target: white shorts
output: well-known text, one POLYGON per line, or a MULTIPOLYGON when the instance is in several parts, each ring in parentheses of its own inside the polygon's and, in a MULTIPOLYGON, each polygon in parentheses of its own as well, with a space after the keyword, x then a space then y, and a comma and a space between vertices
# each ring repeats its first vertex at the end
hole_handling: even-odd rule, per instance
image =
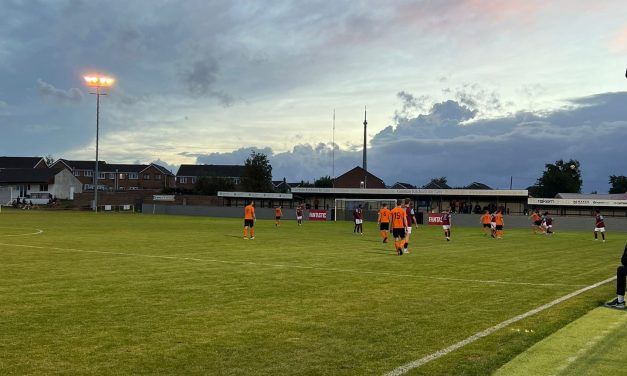
POLYGON ((494 222, 492 222, 490 223, 491 229, 495 229, 496 227, 496 223, 494 222))
POLYGON ((362 224, 363 222, 363 220, 361 219, 355 219, 355 224, 362 224))
POLYGON ((304 217, 300 216, 295 217, 298 219, 296 220, 302 220, 302 218, 304 217))
POLYGON ((406 233, 406 235, 410 235, 412 231, 412 227, 410 226, 411 227, 406 227, 405 231, 406 233))
POLYGON ((605 232, 605 227, 595 227, 594 232, 603 232, 601 233, 605 232))
POLYGON ((443 230, 448 230, 452 227, 449 225, 443 225, 442 228, 443 226, 443 230))

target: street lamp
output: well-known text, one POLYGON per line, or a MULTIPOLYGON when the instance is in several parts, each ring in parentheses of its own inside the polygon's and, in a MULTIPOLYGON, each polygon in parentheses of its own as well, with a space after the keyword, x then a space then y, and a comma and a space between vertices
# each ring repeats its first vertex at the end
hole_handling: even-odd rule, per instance
POLYGON ((115 81, 113 78, 108 77, 96 74, 83 77, 87 85, 87 86, 95 88, 96 92, 91 94, 95 94, 97 98, 96 125, 96 160, 95 164, 94 187, 94 211, 97 212, 98 194, 99 164, 99 156, 98 152, 99 136, 99 97, 102 95, 106 95, 106 93, 101 93, 101 88, 111 87, 115 81))

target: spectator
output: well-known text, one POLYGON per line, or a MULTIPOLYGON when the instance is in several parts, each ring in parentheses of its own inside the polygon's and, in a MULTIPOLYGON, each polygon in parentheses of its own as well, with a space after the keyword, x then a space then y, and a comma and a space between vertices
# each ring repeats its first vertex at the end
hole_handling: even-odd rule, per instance
POLYGON ((605 304, 606 307, 614 308, 619 309, 625 309, 625 302, 624 297, 625 293, 627 270, 627 243, 625 246, 624 252, 621 258, 621 265, 617 268, 616 291, 617 297, 613 300, 605 304))

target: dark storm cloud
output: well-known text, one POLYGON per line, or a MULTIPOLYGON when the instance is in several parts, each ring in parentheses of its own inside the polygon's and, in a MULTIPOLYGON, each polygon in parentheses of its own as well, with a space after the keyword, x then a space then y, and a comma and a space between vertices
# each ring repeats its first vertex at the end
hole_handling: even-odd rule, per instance
POLYGON ((222 105, 227 106, 231 105, 235 101, 233 97, 221 90, 214 88, 215 84, 218 79, 218 75, 220 68, 218 62, 213 58, 209 57, 202 60, 198 60, 192 63, 191 67, 183 73, 183 79, 190 94, 202 97, 204 96, 217 98, 222 105))
POLYGON ((67 90, 57 89, 52 85, 43 81, 40 78, 37 82, 37 88, 39 93, 44 97, 51 98, 56 101, 60 103, 67 104, 77 104, 82 102, 84 98, 82 91, 76 88, 71 88, 67 90))
MULTIPOLYGON (((561 159, 576 159, 581 162, 585 191, 608 192, 608 175, 627 175, 627 150, 624 146, 627 133, 627 93, 609 93, 571 100, 571 107, 546 114, 520 113, 496 119, 472 121, 477 111, 456 101, 450 100, 434 104, 428 113, 402 120, 394 126, 389 126, 372 138, 368 152, 368 169, 390 185, 398 181, 408 182, 420 186, 425 184, 433 177, 446 176, 452 186, 464 186, 476 181, 501 189, 509 188, 510 177, 514 188, 525 188, 533 184, 542 173, 545 164, 561 159)), ((267 154, 272 164, 274 180, 285 177, 288 181, 313 180, 326 175, 332 175, 333 154, 330 143, 315 145, 296 145, 289 152, 275 153, 269 148, 253 150, 267 154)), ((231 153, 215 153, 198 157, 198 163, 231 164, 243 164, 252 148, 243 148, 231 153)), ((335 172, 337 176, 361 163, 362 151, 335 150, 335 172)))

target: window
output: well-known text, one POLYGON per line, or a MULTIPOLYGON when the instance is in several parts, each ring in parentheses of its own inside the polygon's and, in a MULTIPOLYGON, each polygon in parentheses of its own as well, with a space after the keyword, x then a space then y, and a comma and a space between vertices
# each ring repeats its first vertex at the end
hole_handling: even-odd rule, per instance
POLYGON ((181 184, 186 184, 187 182, 187 177, 181 177, 180 176, 179 181, 181 184))
POLYGON ((115 175, 117 174, 113 173, 109 173, 108 179, 109 178, 111 180, 115 180, 115 175))
POLYGON ((126 179, 125 178, 125 174, 120 173, 119 175, 119 179, 122 180, 126 179))
POLYGON ((40 184, 39 189, 40 192, 47 192, 48 190, 48 185, 46 184, 40 184))
POLYGON ((161 180, 162 176, 163 175, 155 175, 155 180, 161 180))
POLYGON ((130 189, 128 190, 139 190, 139 187, 133 186, 128 188, 130 189))
POLYGON ((99 172, 99 179, 106 179, 107 173, 103 172, 99 172))
POLYGON ((134 180, 138 179, 138 173, 129 173, 128 176, 129 179, 133 179, 134 180))
POLYGON ((74 176, 78 177, 81 176, 80 171, 78 170, 76 170, 73 172, 74 176))
POLYGON ((150 174, 144 174, 143 177, 144 180, 150 180, 150 174))
POLYGON ((93 176, 93 171, 91 170, 85 170, 84 172, 84 176, 91 177, 93 176))
POLYGON ((196 177, 192 177, 191 179, 191 183, 194 184, 196 183, 196 177))

